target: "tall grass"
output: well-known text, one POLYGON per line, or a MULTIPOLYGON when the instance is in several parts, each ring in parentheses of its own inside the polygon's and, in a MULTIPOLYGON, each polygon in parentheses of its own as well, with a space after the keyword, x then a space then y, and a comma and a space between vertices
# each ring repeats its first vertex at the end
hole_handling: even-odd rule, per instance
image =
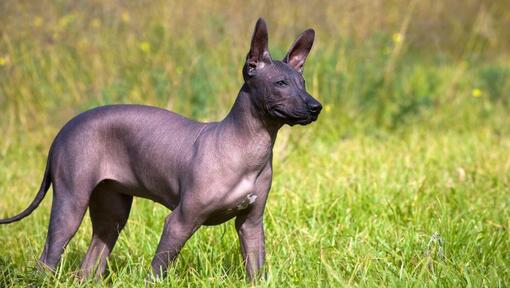
MULTIPOLYGON (((139 103, 164 107, 202 121, 221 119, 231 106, 242 83, 241 70, 256 17, 265 16, 269 26, 271 56, 281 58, 296 36, 307 27, 314 27, 318 37, 304 70, 308 91, 325 105, 319 121, 308 127, 283 128, 275 150, 275 177, 266 212, 268 276, 262 286, 472 286, 505 287, 510 283, 509 195, 510 155, 509 119, 510 63, 509 10, 505 1, 270 1, 228 3, 221 1, 10 1, 0 1, 0 218, 19 212, 31 201, 39 184, 49 144, 59 128, 75 114, 95 106, 116 103, 139 103)), ((87 247, 91 231, 88 219, 71 242, 56 276, 43 276, 31 270, 44 244, 51 195, 32 216, 19 223, 0 227, 0 286, 80 286, 73 276, 87 247)), ((233 286, 246 285, 236 237, 230 223, 219 227, 202 229, 189 241, 163 286, 233 286)), ((113 252, 109 276, 97 285, 142 287, 168 210, 148 201, 136 199, 128 225, 113 252)))

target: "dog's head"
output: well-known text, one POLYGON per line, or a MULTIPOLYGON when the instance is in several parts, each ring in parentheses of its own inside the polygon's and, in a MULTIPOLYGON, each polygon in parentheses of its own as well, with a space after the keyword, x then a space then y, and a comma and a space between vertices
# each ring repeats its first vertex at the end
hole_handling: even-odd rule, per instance
POLYGON ((261 18, 257 21, 252 38, 250 50, 246 58, 246 62, 243 68, 243 76, 246 84, 251 91, 256 105, 272 118, 282 123, 293 125, 297 124, 306 125, 316 120, 322 108, 321 104, 309 94, 307 93, 303 76, 303 66, 313 44, 315 33, 313 29, 309 29, 300 34, 282 61, 273 60, 268 50, 268 33, 265 21, 261 18))

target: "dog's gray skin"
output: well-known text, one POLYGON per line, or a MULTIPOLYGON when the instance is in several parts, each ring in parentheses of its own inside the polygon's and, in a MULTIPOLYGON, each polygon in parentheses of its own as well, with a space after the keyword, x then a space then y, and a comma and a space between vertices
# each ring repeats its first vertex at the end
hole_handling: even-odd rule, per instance
POLYGON ((265 255, 264 246, 263 214, 272 179, 272 150, 279 128, 283 125, 308 124, 317 119, 322 105, 305 91, 302 68, 314 41, 314 32, 311 28, 301 34, 282 61, 272 60, 268 50, 268 35, 264 19, 258 19, 243 70, 244 83, 230 112, 221 122, 203 123, 192 121, 172 112, 154 107, 135 105, 118 105, 101 107, 82 113, 67 123, 59 133, 51 146, 46 169, 40 190, 32 204, 19 215, 0 221, 6 223, 17 221, 27 216, 39 205, 52 182, 54 191, 48 235, 39 263, 51 270, 55 269, 66 245, 76 232, 88 207, 93 227, 92 241, 81 265, 83 275, 102 275, 105 269, 107 259, 128 217, 134 196, 147 198, 162 204, 173 211, 165 220, 163 232, 152 265, 155 275, 164 277, 169 264, 177 255, 184 244, 201 225, 217 225, 236 216, 235 224, 240 240, 242 253, 249 279, 254 279, 264 262, 265 255))

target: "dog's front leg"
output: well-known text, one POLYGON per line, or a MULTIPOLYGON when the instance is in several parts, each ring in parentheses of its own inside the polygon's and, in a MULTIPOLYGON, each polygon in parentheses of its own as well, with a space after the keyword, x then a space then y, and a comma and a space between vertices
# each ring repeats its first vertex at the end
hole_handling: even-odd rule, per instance
POLYGON ((243 214, 237 216, 235 223, 236 228, 240 241, 241 250, 245 264, 247 275, 249 281, 254 281, 260 276, 259 273, 265 261, 265 240, 263 222, 263 217, 266 203, 272 180, 272 168, 271 163, 269 161, 257 180, 255 190, 257 197, 253 207, 251 208, 243 214))
POLYGON ((265 254, 264 233, 262 216, 251 219, 250 214, 238 216, 236 219, 236 229, 238 233, 240 241, 242 255, 244 260, 249 282, 258 278, 259 272, 265 261, 265 254))
POLYGON ((193 215, 187 215, 183 213, 181 207, 177 207, 165 220, 165 224, 159 244, 151 265, 153 270, 154 275, 158 278, 164 278, 169 264, 171 262, 175 259, 186 242, 200 226, 201 222, 193 215))

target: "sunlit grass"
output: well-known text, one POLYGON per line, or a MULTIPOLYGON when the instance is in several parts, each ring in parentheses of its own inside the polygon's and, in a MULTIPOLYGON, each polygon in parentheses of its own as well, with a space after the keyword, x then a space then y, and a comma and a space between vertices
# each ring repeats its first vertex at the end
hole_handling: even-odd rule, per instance
MULTIPOLYGON (((269 286, 377 285, 381 283, 409 286, 428 284, 463 286, 505 286, 510 276, 507 264, 510 259, 508 186, 510 179, 510 158, 504 154, 510 147, 510 140, 486 130, 478 130, 473 134, 424 132, 414 132, 401 136, 388 135, 381 137, 354 136, 332 143, 313 140, 322 137, 320 132, 308 133, 305 128, 296 130, 296 136, 311 136, 298 143, 290 141, 286 149, 290 150, 287 158, 276 162, 274 183, 267 209, 266 219, 268 262, 267 268, 269 286), (433 233, 438 233, 442 239, 443 258, 438 255, 435 241, 428 247, 433 233)), ((44 242, 50 204, 49 196, 33 215, 20 223, 2 227, 2 264, 5 283, 45 283, 49 286, 74 284, 72 277, 87 247, 91 231, 88 219, 68 247, 60 272, 53 281, 30 272, 44 242)), ((187 244, 165 283, 185 286, 190 285, 244 285, 243 271, 233 224, 228 223, 221 226, 201 229, 187 244)), ((163 220, 169 211, 146 200, 136 199, 128 225, 115 248, 110 265, 110 274, 104 281, 113 285, 143 285, 162 227, 163 220)), ((11 150, 1 171, 3 200, 0 206, 5 216, 19 210, 27 204, 35 192, 45 156, 37 152, 33 161, 26 153, 27 147, 20 142, 20 148, 11 150)))
MULTIPOLYGON (((510 283, 510 191, 510 144, 508 35, 504 0, 485 6, 477 1, 448 1, 437 7, 419 0, 411 11, 407 1, 396 1, 391 6, 377 2, 309 1, 305 3, 261 1, 240 5, 209 1, 133 2, 129 4, 106 1, 79 2, 55 1, 6 1, 0 5, 0 153, 0 217, 7 217, 24 209, 33 198, 39 186, 50 142, 65 122, 81 111, 100 105, 116 103, 140 103, 168 108, 198 120, 219 120, 228 112, 242 83, 241 70, 253 25, 259 15, 268 21, 272 57, 281 58, 299 32, 311 26, 317 30, 317 40, 304 70, 308 91, 325 105, 318 122, 306 127, 283 128, 274 150, 275 177, 265 216, 267 243, 267 279, 259 284, 272 287, 415 286, 507 287, 510 283)), ((0 226, 0 287, 59 287, 99 285, 143 288, 168 210, 142 198, 134 201, 131 217, 112 254, 108 275, 99 283, 77 283, 74 276, 90 240, 91 228, 87 218, 67 249, 61 266, 55 276, 44 276, 33 270, 46 236, 51 198, 51 190, 39 209, 19 223, 0 226)), ((237 238, 232 222, 200 230, 185 247, 162 286, 179 287, 211 286, 246 287, 237 238)))

